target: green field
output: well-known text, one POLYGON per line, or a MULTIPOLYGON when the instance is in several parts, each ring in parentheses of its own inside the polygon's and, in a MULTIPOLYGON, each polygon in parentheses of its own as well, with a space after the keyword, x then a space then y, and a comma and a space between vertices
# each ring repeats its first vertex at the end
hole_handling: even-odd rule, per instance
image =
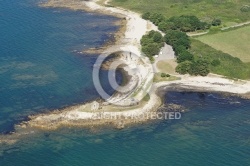
POLYGON ((229 78, 234 78, 250 80, 250 63, 245 63, 243 62, 238 58, 233 57, 230 55, 221 51, 215 49, 208 45, 203 43, 198 40, 192 38, 192 42, 190 52, 194 54, 195 58, 202 57, 207 59, 211 62, 213 60, 219 60, 221 64, 217 66, 214 66, 210 65, 210 71, 213 73, 223 75, 229 78))
POLYGON ((250 11, 246 12, 242 12, 241 9, 243 5, 250 5, 250 0, 112 0, 111 4, 115 6, 119 6, 136 11, 141 13, 148 12, 156 12, 161 13, 167 17, 183 15, 195 15, 201 19, 205 21, 210 21, 214 18, 221 18, 223 25, 228 25, 226 26, 232 25, 236 23, 243 22, 250 20, 250 11))
MULTIPOLYGON (((215 27, 211 28, 209 34, 192 39, 190 52, 193 54, 196 60, 201 57, 206 58, 210 63, 209 68, 212 73, 223 75, 230 78, 246 79, 250 80, 250 63, 245 63, 250 61, 248 51, 250 47, 250 26, 246 26, 241 28, 230 30, 223 32, 220 31, 220 27, 215 27), (214 61, 219 61, 219 65, 212 65, 214 61)), ((198 17, 203 21, 210 23, 214 18, 218 18, 222 20, 222 26, 230 26, 242 22, 250 21, 250 10, 247 12, 242 12, 242 6, 246 5, 250 6, 250 0, 152 0, 112 0, 111 4, 114 6, 118 6, 142 13, 148 12, 155 13, 160 13, 169 18, 173 16, 188 15, 194 15, 198 17)))
POLYGON ((235 30, 233 30, 226 32, 222 32, 215 34, 206 35, 198 37, 197 39, 209 45, 218 50, 220 50, 233 56, 236 57, 240 58, 243 62, 250 62, 250 26, 246 26, 246 27, 239 28, 235 30))

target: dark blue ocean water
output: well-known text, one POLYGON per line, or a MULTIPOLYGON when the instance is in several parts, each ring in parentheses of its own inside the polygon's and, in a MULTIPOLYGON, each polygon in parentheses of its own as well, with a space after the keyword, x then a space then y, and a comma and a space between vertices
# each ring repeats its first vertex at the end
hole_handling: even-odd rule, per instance
MULTIPOLYGON (((111 166, 164 166, 168 165, 175 166, 209 166, 213 165, 220 166, 250 166, 250 101, 238 98, 213 93, 177 92, 171 91, 164 96, 165 104, 175 103, 184 106, 188 111, 182 114, 181 120, 170 120, 154 121, 120 130, 104 128, 88 130, 73 128, 65 128, 54 132, 38 133, 30 135, 11 146, 0 145, 0 166, 30 166, 37 165, 48 166, 73 166, 77 165, 90 166, 100 165, 111 166)), ((94 89, 92 81, 92 66, 97 56, 84 56, 71 53, 72 50, 98 46, 102 45, 109 37, 109 33, 116 31, 118 27, 111 24, 116 18, 81 12, 75 12, 59 9, 45 9, 37 7, 35 0, 0 0, 0 114, 0 131, 5 132, 12 129, 13 124, 30 114, 83 102, 98 97, 94 89)), ((108 87, 104 72, 103 83, 108 87)))
POLYGON ((222 95, 211 93, 191 93, 170 92, 165 95, 165 104, 180 104, 186 108, 188 112, 182 114, 181 120, 168 120, 156 121, 127 128, 123 130, 102 129, 102 128, 89 131, 74 128, 62 129, 59 131, 33 134, 20 142, 1 151, 0 162, 1 165, 21 165, 25 166, 40 165, 63 166, 74 165, 92 166, 96 165, 121 166, 149 166, 153 165, 158 166, 164 166, 168 165, 173 166, 250 166, 250 101, 234 97, 226 97, 222 95))
MULTIPOLYGON (((119 27, 112 24, 117 18, 82 12, 75 12, 64 9, 47 9, 38 7, 38 0, 1 0, 0 3, 0 115, 0 132, 7 132, 12 129, 14 123, 23 119, 28 115, 43 111, 50 110, 84 102, 98 97, 92 82, 92 67, 95 62, 97 55, 88 56, 71 53, 75 50, 80 50, 103 45, 106 41, 110 39, 110 33, 114 33, 119 27)), ((103 83, 107 90, 112 92, 103 70, 103 83)))

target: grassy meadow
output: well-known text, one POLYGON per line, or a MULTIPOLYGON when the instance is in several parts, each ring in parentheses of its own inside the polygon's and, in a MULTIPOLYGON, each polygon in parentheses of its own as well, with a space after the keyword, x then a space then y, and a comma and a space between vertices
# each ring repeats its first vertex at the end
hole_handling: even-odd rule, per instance
POLYGON ((210 61, 215 60, 219 60, 221 65, 215 66, 210 65, 210 71, 213 73, 223 75, 229 78, 234 78, 250 80, 250 63, 246 63, 242 62, 239 58, 235 57, 233 57, 230 55, 221 51, 217 50, 206 44, 205 44, 198 40, 192 38, 192 42, 190 52, 194 54, 196 59, 197 58, 201 56, 208 59, 210 61))
POLYGON ((216 18, 221 18, 223 25, 228 26, 238 23, 243 22, 250 20, 250 11, 246 12, 241 11, 242 6, 246 5, 250 5, 250 0, 112 0, 111 4, 115 6, 119 6, 142 13, 147 12, 157 12, 162 14, 167 17, 185 15, 195 15, 204 21, 210 21, 216 18))
POLYGON ((246 27, 239 28, 235 30, 231 30, 226 32, 220 32, 216 34, 202 35, 204 36, 197 37, 197 39, 204 43, 209 45, 218 50, 222 51, 231 55, 239 58, 244 62, 250 62, 250 26, 244 26, 246 27))
POLYGON ((165 77, 161 77, 161 73, 156 73, 154 76, 153 82, 154 81, 155 82, 170 81, 180 80, 181 79, 175 76, 165 77))
MULTIPOLYGON (((154 13, 160 13, 169 18, 173 16, 188 15, 194 15, 203 21, 210 22, 215 18, 221 19, 223 24, 219 27, 215 27, 211 28, 209 34, 202 36, 191 38, 191 47, 189 51, 198 59, 198 57, 205 57, 210 62, 216 60, 220 62, 220 64, 214 66, 210 63, 209 68, 212 73, 223 75, 229 78, 245 79, 250 80, 250 55, 248 52, 250 44, 250 26, 245 26, 240 28, 232 29, 221 32, 220 28, 224 26, 231 26, 243 22, 250 21, 250 10, 247 12, 241 12, 242 6, 246 5, 250 6, 250 0, 152 0, 112 0, 111 3, 114 6, 118 6, 132 10, 141 13, 149 12, 154 13)), ((166 70, 170 70, 168 65, 164 64, 158 64, 159 67, 166 68, 166 70)), ((158 78, 154 80, 159 82, 159 75, 158 78)))
POLYGON ((160 71, 161 72, 171 74, 176 74, 175 69, 176 65, 177 65, 175 61, 173 60, 168 60, 166 61, 161 61, 157 62, 157 67, 160 71))

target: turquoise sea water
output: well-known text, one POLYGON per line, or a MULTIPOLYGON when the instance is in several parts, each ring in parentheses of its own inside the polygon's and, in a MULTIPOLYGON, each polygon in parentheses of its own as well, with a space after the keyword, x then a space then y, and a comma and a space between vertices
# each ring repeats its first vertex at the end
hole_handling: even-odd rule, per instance
POLYGON ((31 135, 24 140, 10 147, 4 149, 0 158, 1 165, 21 165, 25 166, 32 165, 51 165, 55 166, 68 165, 75 165, 92 166, 96 165, 125 166, 129 165, 144 166, 163 166, 167 165, 176 166, 209 166, 213 165, 218 166, 250 166, 250 160, 250 101, 232 97, 226 97, 222 95, 211 93, 192 93, 170 92, 165 95, 165 102, 168 103, 180 104, 190 111, 183 114, 181 120, 168 120, 149 122, 149 123, 128 128, 123 130, 99 129, 89 131, 73 128, 65 129, 55 132, 38 133, 31 135))
MULTIPOLYGON (((96 59, 97 55, 79 55, 71 51, 80 50, 87 48, 100 46, 110 39, 110 34, 116 31, 119 27, 112 24, 117 18, 82 12, 75 12, 64 9, 46 9, 38 7, 38 0, 1 0, 0 3, 0 90, 0 132, 7 132, 12 129, 14 123, 22 120, 28 115, 43 111, 50 110, 84 102, 99 97, 92 83, 92 67, 96 59)), ((105 87, 109 87, 106 77, 102 77, 105 87)), ((111 92, 111 88, 106 88, 111 92)))
MULTIPOLYGON (((103 128, 88 130, 73 128, 65 128, 54 132, 36 133, 30 135, 11 146, 0 145, 0 166, 31 166, 35 165, 68 166, 80 165, 87 166, 103 165, 108 166, 164 166, 168 165, 175 166, 209 166, 213 165, 222 166, 250 166, 250 101, 234 97, 225 96, 213 93, 179 92, 171 91, 164 96, 165 104, 175 103, 184 106, 188 111, 182 114, 181 120, 171 120, 153 121, 142 125, 138 125, 120 130, 103 128)), ((99 46, 108 38, 108 34, 119 28, 111 24, 116 18, 81 12, 75 12, 59 9, 43 9, 36 6, 36 0, 0 0, 0 114, 0 132, 7 132, 11 130, 13 125, 30 114, 83 102, 98 97, 93 86, 91 72, 96 57, 73 54, 71 50, 80 50, 84 48, 99 46)), ((103 82, 108 87, 104 71, 103 82)))

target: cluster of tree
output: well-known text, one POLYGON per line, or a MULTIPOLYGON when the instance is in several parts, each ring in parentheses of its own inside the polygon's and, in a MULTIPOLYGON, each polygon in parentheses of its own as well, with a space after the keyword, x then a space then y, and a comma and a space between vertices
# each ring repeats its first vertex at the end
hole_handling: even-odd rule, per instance
MULTIPOLYGON (((202 22, 195 16, 189 16, 171 17, 170 19, 166 19, 163 15, 156 13, 152 14, 148 12, 142 15, 142 18, 149 20, 159 27, 158 28, 165 33, 164 39, 159 32, 153 31, 149 32, 149 34, 143 36, 141 40, 142 50, 147 56, 151 57, 154 55, 159 53, 160 49, 163 45, 163 41, 172 46, 175 52, 177 59, 178 66, 176 67, 176 71, 181 74, 199 75, 204 76, 209 75, 209 66, 210 62, 204 59, 200 58, 197 60, 195 60, 194 55, 187 50, 191 47, 191 42, 189 38, 185 32, 193 31, 210 28, 210 25, 204 22, 202 22)), ((215 19, 213 23, 216 26, 221 24, 221 20, 215 19)), ((212 65, 216 66, 221 63, 217 61, 213 61, 212 65)))
MULTIPOLYGON (((170 30, 168 31, 167 31, 165 36, 164 37, 166 43, 172 46, 174 50, 177 57, 177 61, 178 65, 176 69, 176 72, 183 74, 197 75, 206 76, 209 72, 209 64, 210 64, 207 60, 201 59, 196 60, 194 59, 194 55, 187 50, 191 47, 191 42, 188 36, 183 32, 175 30, 170 30)), ((214 65, 218 65, 219 62, 215 61, 217 62, 213 62, 214 65)))
POLYGON ((169 29, 175 30, 179 30, 183 32, 190 32, 200 30, 210 29, 210 25, 208 23, 200 21, 196 16, 190 16, 184 15, 182 16, 177 17, 172 17, 164 22, 163 21, 160 25, 159 23, 159 28, 163 30, 163 31, 169 29))
POLYGON ((143 19, 148 20, 149 20, 157 26, 158 26, 158 24, 166 20, 166 19, 163 15, 158 13, 153 13, 147 12, 143 14, 142 17, 143 19))
POLYGON ((186 34, 186 33, 179 31, 174 30, 171 30, 167 31, 164 37, 165 42, 173 47, 173 51, 174 50, 177 57, 177 62, 180 63, 186 61, 190 61, 194 60, 194 55, 187 51, 189 50, 186 49, 190 48, 191 42, 189 38, 186 34))
POLYGON ((155 24, 161 31, 165 32, 169 30, 178 30, 184 32, 190 32, 198 30, 202 30, 209 29, 211 25, 205 22, 200 21, 196 16, 191 16, 185 15, 179 16, 175 16, 168 19, 167 19, 161 14, 157 13, 153 13, 147 12, 148 13, 144 13, 142 16, 143 19, 149 20, 155 24))
POLYGON ((170 31, 166 31, 164 38, 165 42, 173 47, 174 50, 177 51, 185 50, 189 48, 190 48, 191 43, 189 38, 186 33, 180 31, 174 30, 168 30, 170 31))
POLYGON ((210 64, 207 60, 203 59, 199 59, 195 61, 186 61, 179 63, 177 67, 176 68, 176 72, 181 73, 179 74, 184 74, 197 75, 206 76, 208 75, 210 71, 209 70, 209 64, 210 64))
POLYGON ((143 36, 141 40, 142 52, 151 59, 152 59, 153 56, 158 54, 159 53, 161 48, 164 46, 164 42, 163 37, 160 32, 154 31, 153 30, 151 31, 147 34, 143 36))

